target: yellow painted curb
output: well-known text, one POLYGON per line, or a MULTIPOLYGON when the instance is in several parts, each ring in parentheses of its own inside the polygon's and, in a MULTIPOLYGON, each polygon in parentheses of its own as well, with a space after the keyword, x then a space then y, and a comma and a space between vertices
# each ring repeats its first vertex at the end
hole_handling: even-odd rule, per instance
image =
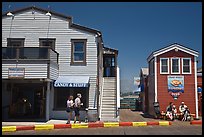
POLYGON ((74 123, 76 124, 71 124, 71 128, 88 128, 88 123, 74 123))
POLYGON ((133 126, 147 126, 147 122, 132 122, 133 124, 133 126))
POLYGON ((16 126, 3 126, 2 128, 2 132, 11 132, 16 131, 16 126))
POLYGON ((34 131, 35 130, 43 130, 48 129, 46 130, 53 129, 54 129, 54 124, 46 124, 42 125, 35 125, 34 131))
POLYGON ((170 125, 168 121, 159 121, 159 125, 165 125, 163 126, 170 125))
POLYGON ((119 127, 119 122, 104 122, 104 127, 119 127))

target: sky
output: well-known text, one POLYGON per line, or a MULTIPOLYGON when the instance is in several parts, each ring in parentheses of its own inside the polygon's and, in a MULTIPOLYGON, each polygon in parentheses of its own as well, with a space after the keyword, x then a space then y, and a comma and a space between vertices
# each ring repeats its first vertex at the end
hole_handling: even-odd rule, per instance
POLYGON ((46 9, 50 6, 50 10, 69 16, 73 16, 73 22, 77 24, 101 31, 102 33, 104 46, 119 50, 118 60, 118 64, 120 68, 120 79, 133 81, 134 77, 139 76, 139 72, 142 67, 148 67, 147 58, 152 52, 172 44, 177 43, 195 50, 199 52, 198 63, 198 67, 202 67, 202 2, 2 2, 2 12, 4 13, 8 11, 29 6, 35 6, 46 9))

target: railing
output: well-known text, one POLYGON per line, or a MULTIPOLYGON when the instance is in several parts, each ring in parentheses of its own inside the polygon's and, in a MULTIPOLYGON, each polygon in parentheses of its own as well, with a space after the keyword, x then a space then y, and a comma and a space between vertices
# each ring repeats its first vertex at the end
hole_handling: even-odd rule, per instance
POLYGON ((2 47, 2 59, 10 59, 27 60, 34 59, 38 60, 43 59, 47 59, 53 61, 53 62, 58 63, 58 58, 59 54, 57 52, 50 48, 44 47, 2 47))

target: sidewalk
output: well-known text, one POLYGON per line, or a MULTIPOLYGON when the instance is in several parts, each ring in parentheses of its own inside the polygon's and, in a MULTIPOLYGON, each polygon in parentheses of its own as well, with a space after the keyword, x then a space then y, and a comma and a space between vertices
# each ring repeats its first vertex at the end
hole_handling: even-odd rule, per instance
POLYGON ((128 109, 119 110, 120 120, 119 122, 102 122, 104 121, 90 122, 86 123, 82 121, 83 122, 74 124, 74 120, 73 122, 72 120, 70 124, 66 124, 67 120, 60 120, 52 119, 48 121, 44 122, 2 122, 2 130, 3 132, 8 131, 30 130, 43 130, 61 128, 88 128, 105 127, 109 127, 128 126, 141 126, 158 125, 165 126, 174 125, 179 127, 180 126, 186 126, 191 124, 195 124, 202 125, 202 117, 201 120, 187 121, 179 121, 177 120, 173 121, 169 121, 160 119, 156 119, 150 116, 146 115, 141 112, 137 111, 132 111, 128 109))

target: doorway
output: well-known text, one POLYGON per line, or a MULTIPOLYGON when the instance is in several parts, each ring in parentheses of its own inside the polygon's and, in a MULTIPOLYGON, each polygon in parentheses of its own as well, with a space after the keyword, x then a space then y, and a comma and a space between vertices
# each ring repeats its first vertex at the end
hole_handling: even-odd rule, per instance
POLYGON ((104 55, 103 62, 104 66, 104 70, 103 75, 105 77, 115 77, 116 75, 115 59, 115 56, 113 55, 104 55))
POLYGON ((45 88, 46 86, 40 83, 15 83, 14 85, 13 83, 12 93, 12 97, 11 104, 9 110, 9 117, 12 118, 23 119, 32 118, 45 118, 45 111, 46 93, 45 94, 46 89, 45 88))

